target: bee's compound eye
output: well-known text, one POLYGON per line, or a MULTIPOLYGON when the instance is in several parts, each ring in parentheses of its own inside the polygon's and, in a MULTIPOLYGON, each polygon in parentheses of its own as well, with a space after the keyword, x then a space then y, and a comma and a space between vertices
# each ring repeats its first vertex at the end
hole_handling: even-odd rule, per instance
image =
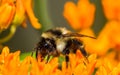
POLYGON ((49 48, 51 46, 47 43, 45 43, 44 46, 45 48, 49 48))
POLYGON ((44 43, 44 47, 47 47, 48 46, 47 42, 45 45, 44 43))

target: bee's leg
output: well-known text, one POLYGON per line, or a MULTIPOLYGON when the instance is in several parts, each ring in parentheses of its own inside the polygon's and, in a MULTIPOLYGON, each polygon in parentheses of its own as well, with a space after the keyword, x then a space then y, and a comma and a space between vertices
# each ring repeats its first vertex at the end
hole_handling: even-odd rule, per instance
POLYGON ((66 66, 68 69, 69 57, 70 49, 72 44, 72 40, 70 40, 72 39, 68 40, 65 48, 62 53, 65 55, 66 66))
POLYGON ((64 56, 65 55, 66 66, 68 69, 69 57, 69 52, 70 54, 69 48, 66 47, 63 51, 64 56))
POLYGON ((66 68, 68 68, 69 58, 69 56, 67 54, 65 57, 66 64, 66 68))
POLYGON ((48 63, 50 58, 50 55, 48 55, 46 61, 46 63, 48 63))
POLYGON ((88 56, 88 55, 84 47, 85 46, 80 46, 80 48, 79 48, 84 57, 87 58, 88 56))
POLYGON ((34 52, 32 50, 31 57, 33 57, 34 52))
POLYGON ((43 61, 45 57, 46 56, 42 56, 39 50, 36 50, 36 57, 37 61, 43 61))
POLYGON ((38 60, 39 51, 37 49, 36 52, 36 59, 38 60))

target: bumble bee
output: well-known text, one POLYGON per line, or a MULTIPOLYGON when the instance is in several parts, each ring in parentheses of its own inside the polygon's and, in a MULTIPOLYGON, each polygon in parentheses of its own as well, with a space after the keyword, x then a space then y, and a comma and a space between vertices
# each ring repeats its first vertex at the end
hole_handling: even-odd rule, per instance
POLYGON ((38 44, 37 43, 36 52, 36 57, 37 59, 40 54, 41 56, 41 58, 44 59, 47 54, 48 56, 47 62, 51 55, 54 56, 59 56, 61 54, 65 55, 65 59, 67 64, 69 61, 69 56, 68 56, 70 52, 76 53, 76 50, 80 50, 84 57, 87 58, 87 56, 88 56, 86 51, 85 51, 83 42, 79 39, 75 37, 84 37, 95 38, 90 36, 89 36, 73 32, 70 31, 65 28, 59 27, 60 28, 56 28, 48 30, 49 31, 44 32, 41 34, 41 38, 38 44))

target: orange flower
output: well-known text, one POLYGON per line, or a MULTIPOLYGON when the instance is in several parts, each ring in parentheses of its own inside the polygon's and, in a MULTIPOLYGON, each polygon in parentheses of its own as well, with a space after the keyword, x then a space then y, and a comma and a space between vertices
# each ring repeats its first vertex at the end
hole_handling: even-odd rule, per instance
POLYGON ((0 66, 0 70, 1 74, 6 75, 11 74, 9 75, 14 75, 15 73, 15 69, 16 71, 19 65, 19 58, 18 60, 19 54, 21 52, 18 51, 14 53, 10 53, 9 55, 9 50, 6 46, 5 49, 4 47, 0 56, 0 61, 1 59, 0 64, 1 62, 0 66))
POLYGON ((33 27, 37 29, 41 28, 41 27, 40 23, 39 23, 37 18, 35 16, 33 12, 31 4, 32 4, 32 0, 24 0, 26 1, 22 0, 1 0, 0 5, 0 17, 1 15, 0 22, 0 30, 7 29, 10 25, 14 25, 17 26, 22 24, 25 26, 23 27, 27 27, 24 25, 26 25, 25 22, 26 18, 26 14, 27 12, 27 16, 28 16, 33 27))
MULTIPOLYGON (((119 13, 120 1, 118 0, 114 2, 112 1, 114 0, 107 1, 109 0, 102 0, 102 2, 104 9, 106 15, 108 19, 113 20, 118 20, 116 21, 114 21, 108 22, 99 33, 99 36, 98 34, 97 39, 85 38, 79 38, 84 41, 86 50, 90 53, 97 53, 98 55, 102 55, 106 54, 109 49, 114 48, 118 49, 119 51, 120 47, 120 38, 119 40, 120 36, 119 37, 120 33, 120 23, 118 22, 117 22, 119 20, 120 16, 119 13)), ((67 2, 65 5, 64 12, 64 16, 69 22, 71 26, 74 30, 79 30, 78 32, 83 34, 91 36, 95 36, 94 32, 93 31, 90 26, 91 26, 93 21, 95 9, 94 5, 88 2, 90 1, 87 0, 79 0, 76 6, 73 2, 67 2), (92 13, 89 13, 90 12, 92 13), (90 18, 92 19, 89 19, 90 18)))
POLYGON ((105 15, 108 20, 116 20, 120 21, 120 0, 115 0, 117 1, 111 0, 102 0, 102 4, 104 12, 105 15))
POLYGON ((89 62, 90 63, 85 65, 84 61, 85 62, 87 63, 81 54, 79 50, 76 54, 75 56, 75 54, 71 54, 69 55, 70 59, 70 63, 67 65, 69 65, 67 69, 66 67, 66 63, 67 62, 63 61, 61 67, 62 67, 61 71, 58 67, 58 58, 53 58, 49 63, 45 64, 45 62, 37 62, 36 60, 32 59, 31 62, 32 66, 32 70, 30 71, 31 75, 72 75, 72 74, 76 75, 80 75, 82 72, 82 75, 92 75, 93 72, 95 67, 96 62, 95 58, 96 60, 96 55, 92 55, 88 58, 89 62))
MULTIPOLYGON (((86 38, 79 38, 82 39, 84 41, 86 50, 90 53, 97 53, 99 55, 105 55, 108 50, 112 48, 114 48, 119 45, 120 47, 120 38, 119 40, 120 36, 119 37, 120 33, 120 23, 116 21, 111 21, 109 22, 108 22, 100 32, 96 39, 86 38)), ((80 33, 91 36, 95 36, 95 35, 92 29, 88 28, 89 29, 83 29, 83 30, 78 33, 80 33)))
POLYGON ((61 69, 58 68, 59 63, 58 62, 58 57, 54 57, 54 58, 50 60, 51 61, 47 63, 44 61, 39 61, 39 60, 37 61, 33 58, 29 56, 27 57, 22 61, 20 61, 19 57, 20 51, 15 51, 17 52, 11 53, 10 54, 9 49, 8 47, 4 47, 1 54, 0 55, 0 75, 9 75, 7 74, 14 75, 22 75, 22 74, 26 75, 30 74, 28 75, 74 75, 72 74, 77 75, 106 75, 110 74, 115 75, 119 75, 120 73, 120 69, 119 71, 120 65, 120 61, 119 63, 115 65, 110 62, 108 58, 100 57, 102 58, 95 58, 97 57, 96 54, 91 54, 88 58, 87 57, 88 61, 83 57, 79 49, 76 53, 76 54, 71 53, 69 54, 70 60, 69 64, 68 65, 68 69, 66 66, 66 62, 64 61, 62 62, 61 69), (95 69, 97 69, 96 71, 95 73, 95 69))
MULTIPOLYGON (((86 59, 82 56, 80 51, 78 50, 76 53, 76 55, 72 54, 69 55, 70 59, 70 67, 69 65, 70 69, 70 72, 72 72, 72 74, 76 75, 80 75, 82 72, 82 75, 92 75, 94 71, 96 63, 96 55, 95 54, 91 55, 88 57, 88 61, 86 61, 86 59)), ((63 67, 63 66, 62 65, 62 67, 63 67)), ((68 75, 69 75, 69 74, 68 73, 68 75)))
POLYGON ((89 0, 79 0, 76 6, 73 2, 67 2, 64 7, 64 11, 63 14, 64 16, 70 24, 73 29, 78 30, 90 27, 92 24, 94 19, 95 7, 92 3, 89 2, 89 0))
POLYGON ((99 58, 97 65, 96 65, 98 69, 96 73, 96 75, 119 75, 120 73, 120 68, 119 70, 120 66, 120 62, 116 65, 110 62, 110 61, 108 60, 112 58, 106 59, 108 58, 101 58, 100 60, 99 58))
POLYGON ((15 5, 11 2, 3 4, 3 2, 1 2, 0 5, 0 30, 3 30, 8 28, 12 21, 15 13, 15 5))
POLYGON ((19 57, 20 51, 17 51, 13 53, 9 53, 9 48, 8 47, 4 47, 0 56, 0 74, 3 75, 22 75, 20 74, 28 75, 28 72, 30 64, 30 58, 26 58, 21 64, 19 57))
POLYGON ((33 59, 31 60, 32 68, 30 72, 31 75, 61 75, 61 73, 59 69, 58 68, 58 58, 56 58, 52 59, 49 63, 46 64, 43 60, 43 62, 37 62, 37 61, 33 59))
POLYGON ((0 39, 0 43, 3 43, 11 39, 15 33, 18 26, 21 25, 24 27, 26 27, 26 20, 28 15, 29 18, 31 23, 34 28, 39 29, 41 28, 41 24, 39 23, 37 18, 35 16, 33 12, 31 4, 32 4, 32 0, 0 0, 0 32, 4 31, 3 30, 8 28, 9 26, 10 28, 9 33, 5 36, 1 38, 0 39))
POLYGON ((21 24, 25 25, 23 26, 26 27, 25 24, 26 26, 25 21, 26 17, 25 19, 26 15, 27 12, 27 16, 28 16, 33 27, 37 29, 41 28, 41 27, 40 23, 39 23, 37 18, 35 16, 33 12, 31 4, 32 4, 32 0, 24 0, 26 1, 22 0, 16 0, 16 14, 14 20, 13 19, 13 24, 17 24, 17 25, 21 24))

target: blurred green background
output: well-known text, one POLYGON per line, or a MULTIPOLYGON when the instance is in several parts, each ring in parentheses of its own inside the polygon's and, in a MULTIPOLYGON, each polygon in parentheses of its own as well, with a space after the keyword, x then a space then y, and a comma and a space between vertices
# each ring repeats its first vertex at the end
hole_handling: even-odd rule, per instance
MULTIPOLYGON (((28 21, 28 25, 29 24, 27 28, 25 29, 21 27, 18 27, 16 32, 12 39, 5 43, 3 44, 9 46, 10 50, 12 51, 17 50, 21 50, 21 52, 26 52, 34 50, 34 49, 36 45, 39 40, 40 36, 41 33, 46 30, 54 27, 67 27, 67 28, 72 30, 72 29, 64 18, 63 15, 64 4, 68 1, 72 1, 76 3, 77 3, 78 0, 34 0, 34 10, 35 14, 39 20, 39 21, 42 25, 42 29, 41 30, 37 30, 32 27, 28 21)), ((96 36, 102 28, 103 26, 106 22, 106 20, 104 16, 101 4, 101 0, 90 0, 91 2, 95 4, 96 8, 95 20, 92 28, 93 28, 96 33, 96 36)))

